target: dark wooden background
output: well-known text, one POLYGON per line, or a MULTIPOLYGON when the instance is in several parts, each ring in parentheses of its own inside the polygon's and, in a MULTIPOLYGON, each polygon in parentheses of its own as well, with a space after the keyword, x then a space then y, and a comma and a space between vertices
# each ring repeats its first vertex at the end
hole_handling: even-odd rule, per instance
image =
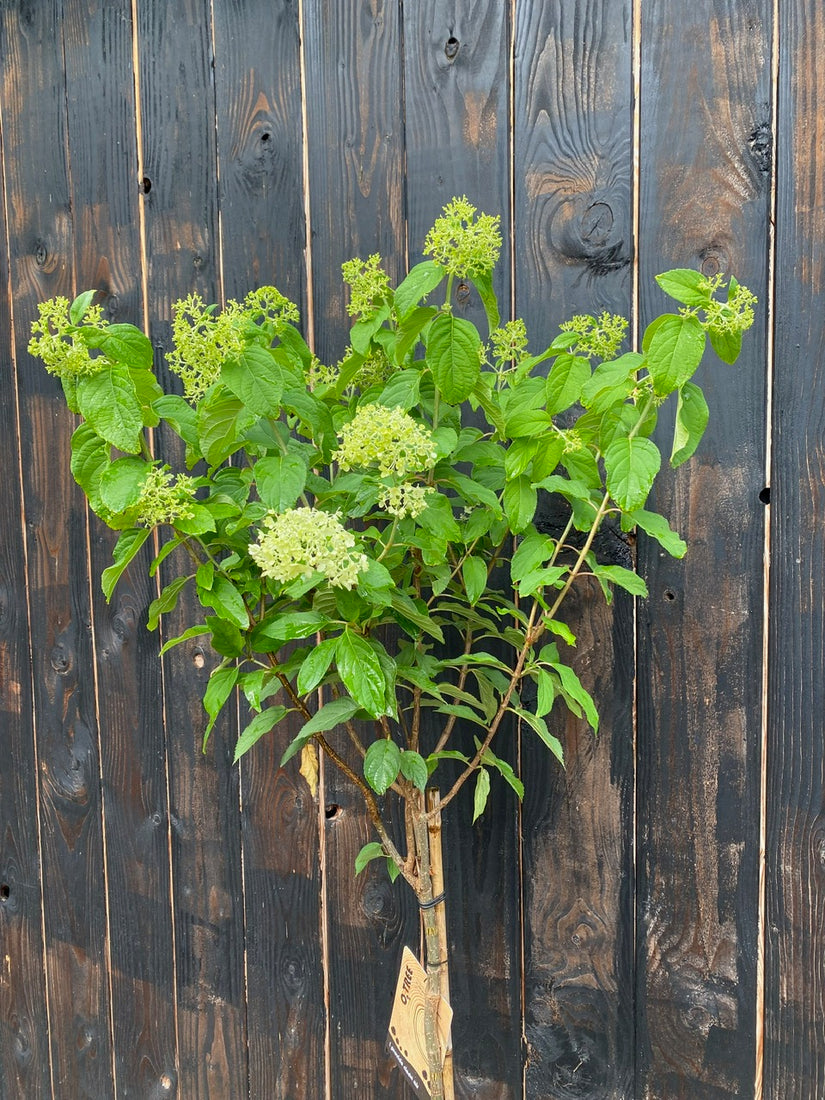
POLYGON ((637 329, 666 305, 651 277, 674 265, 733 272, 760 296, 758 320, 739 365, 702 368, 713 417, 701 454, 658 489, 658 503, 691 544, 679 563, 639 543, 650 599, 606 608, 587 590, 577 600, 578 669, 597 695, 604 719, 600 738, 559 715, 569 761, 564 774, 530 741, 512 746, 528 788, 520 811, 506 788, 473 830, 465 801, 446 822, 458 1097, 588 1100, 821 1100, 825 1095, 825 807, 823 582, 825 571, 825 8, 820 0, 84 0, 0 0, 0 1096, 5 1100, 138 1098, 332 1100, 407 1096, 382 1047, 402 945, 418 943, 417 918, 401 885, 393 891, 376 865, 354 880, 352 858, 371 833, 354 791, 328 771, 316 800, 295 768, 276 768, 290 730, 278 731, 232 768, 238 714, 223 720, 202 757, 200 696, 214 659, 194 641, 157 660, 158 638, 144 627, 153 585, 135 568, 107 606, 98 585, 113 539, 87 511, 67 469, 72 422, 56 386, 25 352, 38 301, 100 287, 111 317, 148 327, 162 376, 171 300, 195 290, 215 302, 272 281, 297 302, 321 358, 338 359, 346 326, 339 263, 380 250, 396 276, 419 257, 424 234, 446 200, 463 193, 512 232, 497 288, 539 346, 572 311, 624 311, 637 329))

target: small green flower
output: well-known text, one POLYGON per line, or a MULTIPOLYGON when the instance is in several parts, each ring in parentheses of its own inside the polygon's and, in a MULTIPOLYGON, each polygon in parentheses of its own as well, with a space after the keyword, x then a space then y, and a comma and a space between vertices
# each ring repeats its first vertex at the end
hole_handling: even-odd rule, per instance
POLYGON ((517 318, 492 331, 490 337, 494 357, 500 366, 508 362, 518 362, 523 358, 527 343, 527 335, 525 322, 521 319, 517 318))
MULTIPOLYGON (((30 354, 41 359, 49 373, 64 378, 77 378, 98 373, 108 361, 102 356, 92 357, 87 346, 75 335, 68 331, 73 327, 69 315, 70 304, 67 298, 59 296, 38 305, 39 319, 34 321, 31 327, 32 337, 27 348, 30 354)), ((88 306, 82 322, 97 327, 105 326, 100 306, 88 306)))
POLYGON ((572 336, 571 345, 579 355, 598 358, 604 361, 612 360, 623 340, 628 327, 628 320, 618 315, 611 315, 604 311, 596 318, 589 315, 577 315, 560 325, 561 330, 571 332, 572 336))
POLYGON ((386 488, 379 494, 378 505, 398 518, 403 518, 407 516, 414 518, 421 514, 427 506, 427 496, 436 491, 433 486, 404 483, 402 485, 386 488))
POLYGON ((196 292, 174 303, 172 328, 173 348, 166 357, 170 370, 181 378, 186 399, 194 404, 220 376, 221 366, 226 358, 239 354, 244 346, 242 328, 243 312, 238 303, 230 301, 224 311, 216 316, 214 306, 207 306, 196 292))
POLYGON ((342 264, 342 275, 344 280, 350 287, 351 293, 348 311, 351 316, 372 316, 389 296, 390 288, 388 275, 381 267, 381 255, 375 252, 364 261, 357 257, 342 264))
POLYGON ((436 444, 429 429, 416 421, 400 407, 390 408, 377 404, 369 404, 359 408, 351 422, 344 426, 340 436, 341 446, 332 454, 343 470, 377 466, 381 475, 404 480, 411 474, 431 469, 437 458, 436 444))
POLYGON ((481 214, 476 218, 476 208, 463 197, 454 199, 444 207, 443 215, 436 220, 425 241, 424 254, 429 256, 450 274, 460 278, 477 276, 490 272, 498 260, 502 243, 499 217, 481 214))
POLYGON ((358 580, 358 575, 369 567, 367 557, 355 549, 355 538, 341 523, 338 515, 307 507, 303 507, 276 514, 272 513, 265 517, 258 541, 249 546, 249 552, 264 576, 285 584, 320 572, 333 587, 353 588, 358 580))
POLYGON ((142 526, 151 528, 163 524, 173 524, 176 520, 190 518, 194 515, 193 507, 196 485, 194 479, 186 475, 173 475, 168 466, 154 466, 149 472, 142 487, 140 496, 135 506, 136 523, 142 526))
POLYGON ((275 335, 283 330, 287 324, 299 322, 300 317, 298 307, 272 286, 264 286, 247 294, 243 302, 242 311, 251 322, 272 326, 275 335))
MULTIPOLYGON (((754 319, 753 307, 757 302, 757 298, 747 287, 737 284, 729 294, 728 301, 724 302, 711 298, 704 309, 706 315, 704 325, 709 331, 719 334, 741 334, 752 326, 754 319)), ((718 288, 719 275, 713 280, 708 280, 708 289, 712 292, 718 288)))

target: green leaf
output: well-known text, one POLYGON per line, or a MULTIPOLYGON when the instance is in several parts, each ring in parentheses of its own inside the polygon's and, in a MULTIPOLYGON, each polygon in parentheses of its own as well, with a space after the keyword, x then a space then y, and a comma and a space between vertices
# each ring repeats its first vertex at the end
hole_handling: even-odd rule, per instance
POLYGON ((363 765, 365 778, 374 791, 380 796, 384 794, 398 776, 401 763, 401 751, 394 741, 387 739, 381 739, 371 743, 366 752, 363 765))
POLYGON ((427 613, 425 604, 418 605, 408 596, 396 589, 392 595, 391 606, 399 618, 410 623, 413 627, 443 643, 444 637, 440 627, 427 613))
POLYGON ((676 468, 693 455, 706 429, 709 418, 709 409, 702 390, 695 384, 687 382, 679 390, 672 450, 670 461, 672 467, 676 468))
POLYGON ((427 357, 438 390, 449 404, 459 404, 467 399, 473 391, 480 374, 479 350, 481 341, 477 329, 469 322, 450 313, 439 313, 430 326, 428 342, 427 357))
POLYGON ((197 591, 198 598, 203 606, 212 608, 220 618, 224 619, 236 626, 241 630, 247 630, 250 624, 249 614, 244 601, 243 596, 236 586, 226 577, 216 573, 211 588, 204 588, 199 583, 197 591))
POLYGON ((314 690, 325 676, 332 662, 336 649, 337 639, 326 639, 308 651, 304 659, 297 677, 296 686, 299 694, 304 695, 314 690))
POLYGON ((658 542, 672 556, 676 558, 683 558, 687 550, 687 544, 678 534, 671 529, 666 518, 657 513, 641 509, 627 515, 623 524, 623 529, 629 529, 633 526, 636 526, 658 542))
POLYGON ((483 558, 470 556, 462 562, 462 577, 469 602, 473 606, 485 591, 487 584, 487 566, 483 558))
POLYGON ((705 330, 694 315, 663 315, 650 339, 646 355, 646 364, 657 394, 668 395, 688 381, 699 365, 705 349, 705 330))
POLYGON ((115 586, 125 570, 137 554, 149 536, 150 530, 146 528, 131 528, 121 532, 113 552, 113 565, 104 570, 101 578, 102 588, 107 601, 111 599, 115 586))
POLYGON ((240 758, 262 737, 276 726, 290 711, 284 705, 276 705, 267 708, 256 715, 252 719, 242 731, 236 744, 233 763, 237 763, 240 758))
POLYGON ((571 667, 561 662, 552 663, 551 667, 558 673, 563 691, 582 707, 585 715, 594 732, 598 732, 599 716, 593 699, 581 683, 580 679, 571 667))
POLYGON ((489 772, 481 766, 478 771, 474 792, 474 805, 472 822, 475 822, 484 810, 487 802, 490 791, 490 779, 489 772))
POLYGON ((139 329, 129 323, 118 323, 99 327, 87 326, 81 330, 80 335, 89 348, 98 348, 106 358, 129 366, 150 369, 153 363, 153 350, 151 342, 139 329))
POLYGON ((203 697, 203 706, 209 716, 209 721, 203 735, 203 747, 205 751, 209 736, 220 712, 235 688, 239 674, 239 667, 234 664, 228 667, 219 666, 212 672, 203 697))
MULTIPOLYGON (((506 761, 496 756, 490 748, 486 748, 481 758, 482 762, 489 767, 493 767, 497 770, 516 793, 520 801, 524 799, 524 786, 522 782, 516 775, 511 765, 506 761)), ((481 747, 481 742, 475 737, 475 741, 477 749, 481 747)))
POLYGON ((81 413, 99 436, 120 450, 130 454, 137 454, 140 449, 139 437, 143 424, 141 408, 128 366, 116 363, 90 376, 80 379, 77 388, 77 398, 81 413))
POLYGON ((728 365, 735 363, 741 351, 742 341, 742 332, 731 332, 711 327, 707 329, 711 345, 717 356, 728 365))
POLYGON ((199 449, 209 464, 213 466, 218 465, 243 446, 242 430, 250 426, 254 418, 254 414, 248 411, 239 398, 220 386, 217 386, 200 401, 197 410, 197 426, 199 449))
POLYGON ((103 473, 110 463, 110 445, 104 440, 86 423, 81 423, 73 433, 71 441, 71 455, 70 466, 73 477, 86 494, 94 511, 99 512, 103 506, 99 491, 100 481, 103 473))
POLYGON ((394 292, 394 304, 398 317, 402 318, 440 284, 445 275, 445 270, 433 261, 426 260, 413 267, 394 292))
POLYGON ((667 295, 677 301, 689 306, 702 306, 707 304, 708 298, 707 282, 701 272, 691 269, 674 269, 654 277, 656 282, 667 295))
POLYGON ((329 731, 338 725, 351 719, 360 707, 354 700, 344 697, 330 702, 321 707, 312 718, 308 720, 302 729, 289 745, 281 758, 280 764, 281 768, 317 733, 329 731))
POLYGON ((369 842, 362 847, 356 856, 355 861, 355 875, 360 874, 371 861, 386 856, 381 844, 377 842, 369 842))
POLYGON ((403 370, 395 373, 390 379, 381 394, 378 403, 389 408, 401 407, 405 412, 418 403, 421 377, 420 373, 416 370, 403 370))
POLYGON ((179 595, 185 585, 192 579, 191 575, 176 578, 162 590, 159 596, 149 604, 147 626, 149 630, 155 630, 158 626, 161 615, 174 609, 177 604, 179 595))
POLYGON ((555 550, 556 543, 550 536, 536 532, 531 532, 519 541, 518 547, 511 560, 511 578, 514 583, 522 579, 527 573, 531 572, 551 558, 555 550))
POLYGON ((564 751, 561 742, 550 731, 543 717, 539 717, 520 707, 512 707, 511 710, 515 713, 529 726, 537 733, 540 738, 553 754, 562 766, 564 766, 564 751))
POLYGON ((615 440, 605 451, 604 460, 607 477, 606 482, 609 493, 623 511, 632 512, 642 507, 646 500, 661 464, 661 456, 655 444, 650 439, 635 437, 625 437, 615 440))
POLYGON ((596 564, 593 570, 598 578, 622 588, 635 596, 647 597, 648 593, 647 586, 643 578, 633 571, 617 565, 604 565, 596 564))
POLYGON ((254 647, 261 643, 279 643, 306 638, 324 629, 330 623, 327 617, 316 612, 293 612, 279 615, 258 625, 253 632, 251 639, 254 647))
POLYGON ((537 690, 536 717, 543 717, 550 712, 554 704, 556 691, 555 686, 555 681, 552 675, 544 669, 539 668, 537 671, 537 690))
POLYGON ((283 374, 280 366, 268 350, 258 345, 253 344, 246 347, 238 358, 225 361, 221 369, 221 380, 230 391, 237 396, 244 405, 259 416, 274 417, 278 416, 284 385, 283 374))
POLYGON ((547 413, 556 414, 566 410, 580 400, 584 384, 589 380, 591 373, 589 361, 585 358, 564 353, 557 357, 547 378, 545 386, 547 413))
POLYGON ((262 501, 272 511, 281 512, 293 507, 304 489, 307 477, 307 465, 303 457, 298 454, 289 453, 259 459, 254 468, 256 485, 262 501))
POLYGON ((403 750, 400 757, 400 769, 403 776, 411 782, 415 787, 423 792, 426 787, 429 775, 426 760, 417 752, 409 750, 403 750))
POLYGON ((85 314, 98 291, 93 289, 84 292, 75 298, 70 307, 69 312, 69 319, 72 325, 80 325, 85 314))
POLYGON ((470 280, 477 291, 485 311, 489 332, 499 327, 500 317, 496 294, 494 290, 492 278, 492 271, 486 271, 470 276, 470 280))
POLYGON ((377 653, 365 638, 346 629, 336 642, 336 665, 340 676, 351 697, 374 718, 387 714, 386 701, 386 682, 377 653))
POLYGON ((167 394, 157 399, 153 404, 155 412, 170 425, 177 434, 187 443, 191 445, 197 445, 198 441, 197 424, 197 411, 182 397, 175 394, 167 394))
POLYGON ((123 512, 137 503, 144 483, 151 469, 151 465, 143 460, 135 457, 126 457, 117 460, 106 467, 100 476, 99 487, 100 498, 105 506, 115 513, 123 512))
POLYGON ((162 656, 167 652, 178 645, 193 638, 210 634, 210 629, 208 625, 204 624, 198 624, 189 628, 181 634, 166 641, 159 651, 159 655, 162 656))
POLYGON ((517 478, 507 482, 504 488, 502 501, 504 509, 511 531, 517 534, 527 529, 533 518, 537 504, 537 491, 526 476, 522 475, 517 478))

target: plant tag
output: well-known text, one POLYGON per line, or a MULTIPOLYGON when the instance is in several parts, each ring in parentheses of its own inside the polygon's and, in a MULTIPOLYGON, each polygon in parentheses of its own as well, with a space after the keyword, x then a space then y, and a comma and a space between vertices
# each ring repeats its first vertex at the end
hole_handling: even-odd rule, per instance
MULTIPOLYGON (((387 1048, 396 1060, 406 1078, 418 1096, 424 1098, 432 1096, 428 1082, 428 1064, 424 1024, 426 997, 426 972, 410 949, 404 947, 387 1040, 387 1048)), ((443 1064, 448 1049, 453 1008, 441 997, 437 1022, 443 1064)))

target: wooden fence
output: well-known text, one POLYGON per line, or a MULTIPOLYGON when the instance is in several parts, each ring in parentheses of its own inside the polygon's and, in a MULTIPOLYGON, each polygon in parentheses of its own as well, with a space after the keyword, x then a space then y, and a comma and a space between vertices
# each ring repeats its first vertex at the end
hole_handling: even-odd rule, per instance
POLYGON ((651 597, 606 608, 585 591, 578 600, 579 668, 604 713, 601 737, 559 717, 567 771, 526 740, 516 750, 528 793, 520 810, 506 787, 471 831, 466 803, 447 821, 449 909, 459 1097, 821 1100, 825 1095, 825 808, 823 579, 825 575, 825 8, 820 0, 80 0, 0 0, 0 515, 0 1095, 4 1099, 142 1097, 364 1100, 408 1095, 383 1046, 402 945, 418 943, 418 919, 407 895, 371 868, 354 880, 353 856, 371 834, 355 791, 327 771, 317 800, 294 769, 276 767, 288 733, 276 733, 233 768, 233 718, 222 721, 203 757, 200 697, 214 658, 194 641, 157 660, 158 638, 144 627, 152 585, 135 569, 106 605, 97 578, 110 559, 111 535, 87 512, 67 468, 72 420, 55 385, 27 355, 28 330, 39 300, 96 286, 106 292, 108 316, 148 327, 162 375, 171 301, 194 290, 216 302, 272 281, 298 303, 321 359, 340 358, 346 318, 339 275, 342 260, 380 250, 396 276, 419 257, 424 233, 449 197, 462 193, 513 231, 497 288, 539 346, 571 312, 609 309, 640 323, 665 305, 651 278, 671 266, 732 271, 760 296, 758 321, 740 365, 702 368, 713 420, 698 458, 666 479, 657 501, 691 544, 681 563, 640 541, 637 558, 651 597))

